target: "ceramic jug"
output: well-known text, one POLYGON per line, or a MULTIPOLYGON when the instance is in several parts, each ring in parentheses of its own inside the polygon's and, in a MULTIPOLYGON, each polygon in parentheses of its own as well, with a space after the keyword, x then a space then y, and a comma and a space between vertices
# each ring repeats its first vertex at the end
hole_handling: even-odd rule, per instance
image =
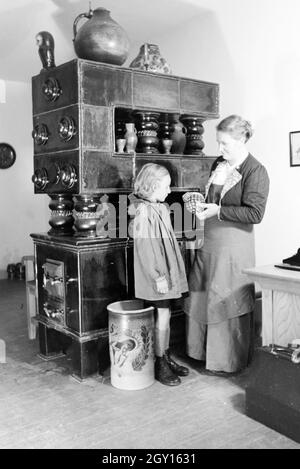
POLYGON ((126 152, 134 152, 136 148, 138 139, 137 134, 136 128, 134 123, 127 123, 125 124, 126 128, 125 138, 126 140, 126 152))
POLYGON ((79 58, 118 65, 122 65, 126 60, 128 56, 130 43, 127 34, 119 24, 110 17, 110 11, 103 8, 98 8, 94 10, 90 8, 89 12, 78 15, 75 19, 73 26, 74 39, 73 39, 75 52, 79 58), (88 20, 77 32, 77 23, 83 18, 87 18, 88 20))
POLYGON ((173 120, 171 124, 171 138, 173 142, 171 153, 176 154, 183 154, 185 149, 186 143, 186 130, 182 123, 179 121, 179 117, 178 113, 173 115, 173 120))
POLYGON ((138 56, 131 62, 130 67, 131 68, 166 74, 171 74, 171 69, 169 65, 165 59, 161 56, 160 51, 158 45, 144 43, 140 48, 138 56))
POLYGON ((145 388, 151 385, 155 382, 154 373, 154 310, 153 306, 145 308, 142 300, 126 300, 112 303, 107 306, 109 318, 109 348, 111 368, 111 383, 114 387, 125 390, 137 390, 145 388))

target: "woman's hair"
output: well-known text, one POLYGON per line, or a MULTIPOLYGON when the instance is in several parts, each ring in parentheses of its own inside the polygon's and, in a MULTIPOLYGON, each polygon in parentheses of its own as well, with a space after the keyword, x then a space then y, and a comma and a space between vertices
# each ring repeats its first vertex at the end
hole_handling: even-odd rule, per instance
POLYGON ((153 163, 149 163, 144 165, 136 177, 134 184, 134 193, 138 196, 143 198, 147 198, 152 195, 155 189, 157 182, 161 180, 166 176, 170 175, 168 170, 163 166, 153 163))
POLYGON ((217 126, 217 131, 221 131, 230 134, 234 139, 238 140, 244 136, 245 138, 245 142, 247 142, 253 134, 253 130, 252 126, 250 122, 237 115, 231 115, 221 121, 217 126))

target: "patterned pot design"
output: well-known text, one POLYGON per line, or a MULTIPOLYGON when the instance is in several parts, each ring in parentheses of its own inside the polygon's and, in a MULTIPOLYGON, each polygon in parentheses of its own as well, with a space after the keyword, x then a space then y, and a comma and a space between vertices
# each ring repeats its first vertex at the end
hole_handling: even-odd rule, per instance
POLYGON ((130 67, 131 68, 149 71, 150 72, 155 72, 165 74, 172 74, 171 69, 169 65, 165 59, 161 56, 160 51, 158 46, 154 44, 146 44, 141 45, 138 56, 131 62, 130 67))
POLYGON ((144 304, 143 300, 127 300, 110 304, 107 308, 109 315, 109 347, 111 366, 111 385, 119 389, 128 390, 136 390, 146 388, 154 383, 154 307, 143 308, 144 304))

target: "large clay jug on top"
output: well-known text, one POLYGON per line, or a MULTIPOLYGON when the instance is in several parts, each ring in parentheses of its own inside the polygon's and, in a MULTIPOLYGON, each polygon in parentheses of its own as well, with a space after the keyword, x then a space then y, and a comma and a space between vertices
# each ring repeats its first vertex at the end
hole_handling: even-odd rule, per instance
POLYGON ((107 63, 118 65, 122 65, 128 57, 130 44, 127 34, 119 24, 110 17, 110 11, 103 8, 98 8, 94 10, 90 8, 89 12, 78 15, 75 19, 73 26, 74 38, 73 37, 75 51, 78 57, 85 59, 107 63), (77 23, 83 18, 87 18, 89 20, 77 30, 77 23))

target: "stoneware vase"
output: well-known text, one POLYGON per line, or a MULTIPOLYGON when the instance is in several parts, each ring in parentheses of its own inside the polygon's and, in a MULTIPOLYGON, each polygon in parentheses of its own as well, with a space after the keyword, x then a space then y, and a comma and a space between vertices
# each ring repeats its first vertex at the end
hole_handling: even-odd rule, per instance
POLYGON ((160 114, 161 113, 149 111, 138 111, 134 113, 137 120, 137 124, 138 146, 138 151, 144 153, 158 153, 159 138, 158 137, 159 124, 158 122, 160 114))
POLYGON ((171 139, 162 139, 162 144, 164 151, 165 154, 170 154, 171 146, 172 148, 173 140, 171 139))
POLYGON ((125 136, 126 142, 126 151, 127 153, 134 152, 136 148, 138 139, 137 136, 137 132, 134 123, 127 123, 125 124, 126 130, 125 136))
POLYGON ((98 8, 94 10, 90 9, 88 13, 83 13, 77 16, 74 22, 73 27, 74 38, 73 39, 75 52, 79 58, 118 65, 122 65, 126 60, 128 56, 130 44, 127 34, 119 24, 111 18, 110 11, 103 8, 98 8), (77 30, 77 24, 83 18, 89 20, 77 30))
POLYGON ((120 153, 124 153, 124 149, 126 144, 126 139, 124 138, 119 138, 116 140, 117 152, 120 153))
POLYGON ((154 309, 152 306, 145 308, 143 300, 127 300, 109 304, 107 308, 109 315, 109 347, 111 367, 111 383, 114 387, 125 390, 137 390, 145 388, 153 384, 155 380, 154 377, 154 309))
POLYGON ((179 120, 179 115, 174 115, 174 119, 172 123, 171 124, 171 138, 173 142, 171 153, 176 154, 183 154, 185 149, 186 143, 186 130, 184 126, 179 120))
POLYGON ((171 69, 169 65, 165 59, 161 56, 160 51, 158 45, 152 44, 148 44, 146 43, 141 46, 138 56, 131 62, 130 67, 131 68, 166 74, 171 74, 171 69))

